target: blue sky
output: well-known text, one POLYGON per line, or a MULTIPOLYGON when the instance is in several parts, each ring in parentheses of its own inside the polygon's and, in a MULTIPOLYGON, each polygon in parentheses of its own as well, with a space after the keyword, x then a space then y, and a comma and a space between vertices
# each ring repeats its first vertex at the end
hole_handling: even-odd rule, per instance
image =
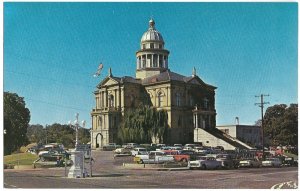
POLYGON ((204 82, 218 87, 216 95, 217 125, 233 124, 235 117, 239 117, 241 124, 252 124, 260 118, 260 107, 253 105, 261 100, 254 95, 271 94, 264 100, 270 102, 270 106, 281 103, 298 103, 298 63, 297 59, 298 53, 298 7, 297 3, 115 3, 6 3, 4 5, 4 91, 14 92, 25 98, 26 104, 31 113, 31 124, 52 124, 56 122, 63 124, 75 119, 75 113, 79 112, 79 120, 87 120, 87 128, 91 128, 91 120, 90 113, 95 104, 93 92, 96 86, 108 73, 108 68, 111 67, 114 76, 135 76, 135 53, 139 48, 140 39, 148 27, 148 22, 151 16, 155 19, 157 30, 161 32, 165 41, 165 48, 170 51, 169 62, 169 68, 173 71, 189 77, 192 73, 192 67, 196 67, 197 73, 204 82), (94 72, 101 61, 104 65, 100 78, 93 78, 94 72))

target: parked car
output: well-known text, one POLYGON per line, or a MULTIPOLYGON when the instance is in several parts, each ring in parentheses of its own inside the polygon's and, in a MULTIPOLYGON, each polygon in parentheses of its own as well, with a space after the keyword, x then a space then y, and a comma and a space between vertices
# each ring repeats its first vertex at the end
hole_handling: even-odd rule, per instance
POLYGON ((114 150, 114 153, 117 154, 126 154, 131 155, 131 149, 129 148, 118 148, 114 150))
POLYGON ((178 152, 182 155, 189 155, 190 156, 190 160, 195 160, 198 158, 196 157, 202 156, 206 155, 205 154, 194 152, 196 151, 190 150, 182 150, 178 152))
POLYGON ((172 146, 168 148, 170 148, 170 150, 177 150, 178 151, 183 150, 182 147, 176 146, 172 146))
POLYGON ((183 145, 181 144, 174 144, 174 147, 181 147, 182 149, 183 145))
POLYGON ((189 161, 188 164, 189 169, 220 169, 222 167, 222 163, 221 161, 217 161, 216 158, 212 157, 202 156, 193 161, 189 161))
POLYGON ((131 156, 135 156, 142 152, 147 152, 146 148, 138 147, 137 147, 132 150, 131 151, 131 156))
POLYGON ((121 146, 116 144, 117 143, 109 143, 108 145, 104 145, 103 147, 103 151, 111 151, 117 149, 117 148, 121 148, 121 146))
POLYGON ((258 167, 258 168, 262 166, 262 162, 255 158, 247 158, 249 159, 244 159, 239 161, 239 167, 258 167))
POLYGON ((43 153, 40 155, 39 156, 42 162, 43 161, 56 161, 58 159, 60 160, 65 157, 68 159, 69 159, 70 154, 67 152, 63 150, 60 151, 56 150, 52 150, 46 153, 43 153))
POLYGON ((297 166, 298 165, 297 161, 295 161, 293 157, 285 157, 282 165, 285 166, 297 166))
POLYGON ((223 168, 227 169, 238 168, 239 164, 239 161, 235 160, 230 156, 232 155, 226 154, 219 154, 217 155, 216 156, 216 160, 221 162, 223 168))
POLYGON ((265 167, 280 167, 282 164, 281 160, 278 158, 266 158, 266 160, 262 161, 262 166, 265 167))
POLYGON ((174 157, 172 155, 168 155, 161 151, 150 151, 149 154, 145 155, 145 154, 140 155, 136 155, 134 158, 134 161, 138 163, 161 163, 174 161, 174 157))
POLYGON ((137 147, 140 146, 136 143, 127 143, 127 147, 129 148, 133 148, 132 149, 137 147))
POLYGON ((180 151, 176 150, 167 150, 163 151, 163 152, 168 155, 172 155, 173 156, 175 161, 180 162, 188 162, 190 160, 190 156, 186 154, 181 154, 180 151))

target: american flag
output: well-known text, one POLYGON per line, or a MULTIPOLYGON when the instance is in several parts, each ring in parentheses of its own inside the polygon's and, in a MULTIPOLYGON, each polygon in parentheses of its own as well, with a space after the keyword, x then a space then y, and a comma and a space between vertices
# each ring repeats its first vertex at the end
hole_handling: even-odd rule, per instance
POLYGON ((100 76, 101 71, 103 67, 103 65, 101 62, 97 69, 96 74, 95 72, 94 77, 96 77, 100 76))

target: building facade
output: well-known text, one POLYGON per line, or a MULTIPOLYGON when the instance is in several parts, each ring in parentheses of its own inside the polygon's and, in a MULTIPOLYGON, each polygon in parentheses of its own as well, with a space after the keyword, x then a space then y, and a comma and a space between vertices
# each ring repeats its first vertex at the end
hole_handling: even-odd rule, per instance
POLYGON ((227 134, 234 138, 235 138, 245 143, 253 146, 257 146, 262 144, 261 128, 260 126, 246 125, 227 125, 223 126, 219 126, 215 127, 227 134))
POLYGON ((197 75, 194 68, 191 76, 184 76, 171 71, 169 68, 169 56, 170 52, 165 48, 165 43, 161 34, 156 29, 154 19, 149 20, 149 28, 142 36, 140 44, 140 49, 136 53, 136 78, 127 76, 121 77, 114 77, 110 68, 108 76, 99 83, 95 92, 94 92, 96 104, 91 113, 92 119, 91 144, 93 149, 102 147, 103 145, 117 141, 117 132, 125 112, 131 108, 136 108, 141 104, 157 108, 166 110, 168 114, 168 136, 164 143, 172 144, 177 143, 189 143, 193 142, 195 126, 202 128, 215 128, 216 124, 215 95, 215 87, 205 83, 197 75))

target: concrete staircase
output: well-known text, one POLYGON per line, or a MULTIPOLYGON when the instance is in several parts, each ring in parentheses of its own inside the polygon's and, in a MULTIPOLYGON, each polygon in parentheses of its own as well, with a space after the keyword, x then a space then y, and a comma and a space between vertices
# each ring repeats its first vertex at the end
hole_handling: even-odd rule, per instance
MULTIPOLYGON (((209 141, 210 146, 223 146, 225 150, 233 150, 237 148, 242 149, 249 149, 253 148, 237 139, 232 137, 216 128, 212 129, 203 129, 199 128, 198 131, 200 137, 202 137, 201 139, 204 139, 204 145, 206 145, 206 141, 209 140, 208 143, 209 141)), ((199 141, 201 142, 203 140, 199 141)))

